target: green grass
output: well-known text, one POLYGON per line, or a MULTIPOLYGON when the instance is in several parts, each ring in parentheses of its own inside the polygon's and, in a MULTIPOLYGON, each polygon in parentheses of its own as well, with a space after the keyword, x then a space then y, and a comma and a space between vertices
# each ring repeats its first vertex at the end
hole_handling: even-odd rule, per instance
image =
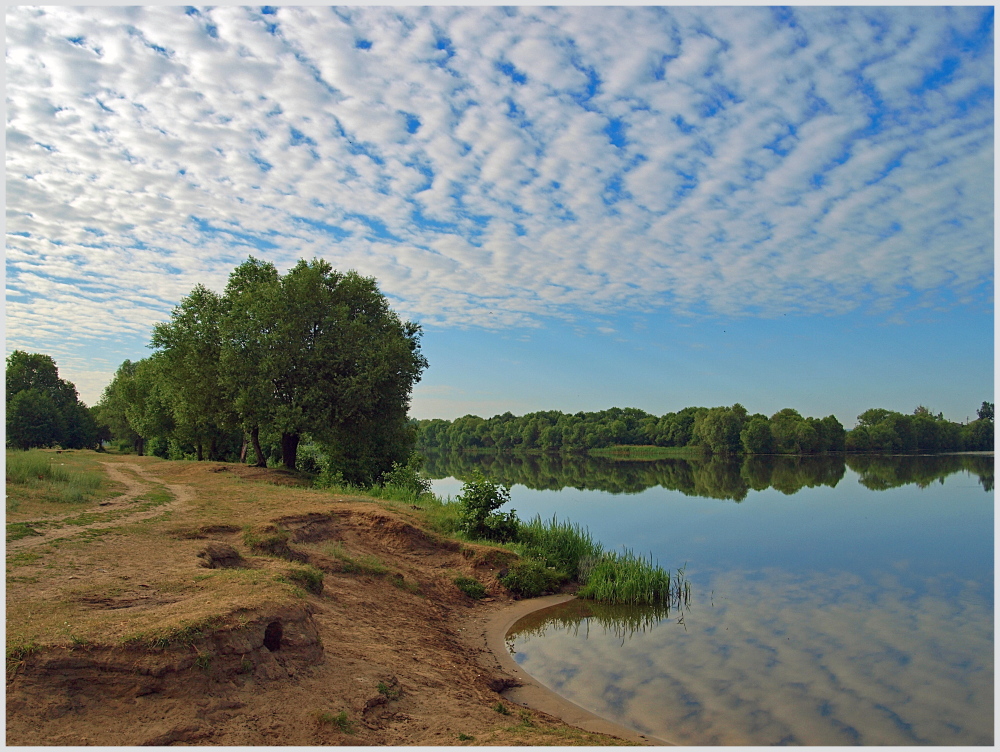
POLYGON ((577 595, 581 598, 612 604, 635 605, 662 605, 674 603, 688 603, 691 595, 690 584, 684 579, 683 570, 679 570, 674 577, 667 571, 647 559, 626 550, 622 552, 603 552, 600 557, 590 562, 584 562, 584 570, 581 574, 582 588, 577 595))
POLYGON ((15 512, 20 503, 19 492, 31 492, 39 494, 43 500, 64 503, 79 503, 85 501, 103 488, 106 479, 102 472, 78 469, 66 466, 57 454, 37 450, 19 451, 7 450, 6 455, 6 481, 12 492, 8 495, 7 512, 15 512))

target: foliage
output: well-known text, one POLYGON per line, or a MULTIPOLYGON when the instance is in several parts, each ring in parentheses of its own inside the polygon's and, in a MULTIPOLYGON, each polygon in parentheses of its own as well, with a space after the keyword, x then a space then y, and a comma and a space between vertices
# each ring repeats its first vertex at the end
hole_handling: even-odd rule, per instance
POLYGON ((466 595, 477 600, 484 598, 487 594, 486 588, 477 580, 473 578, 464 576, 458 576, 453 581, 457 588, 466 595))
POLYGON ((394 462, 390 470, 382 474, 381 484, 384 489, 393 489, 405 492, 417 498, 430 493, 432 489, 432 481, 420 474, 425 459, 417 453, 411 453, 405 464, 394 462))
MULTIPOLYGON (((331 470, 358 487, 371 485, 396 464, 407 465, 416 432, 406 419, 411 392, 427 363, 420 351, 421 329, 392 311, 373 278, 335 270, 323 260, 301 261, 281 276, 272 264, 251 258, 232 272, 222 296, 199 285, 176 306, 169 321, 155 326, 150 343, 158 352, 137 364, 125 361, 100 402, 101 415, 115 437, 129 440, 140 454, 154 438, 157 453, 169 457, 194 455, 198 459, 243 459, 248 443, 261 467, 273 453, 288 470, 298 469, 298 448, 303 439, 315 441, 331 470)), ((323 470, 315 455, 304 471, 323 470)))
POLYGON ((50 356, 16 350, 8 356, 6 363, 6 442, 8 446, 21 449, 55 446, 72 449, 97 447, 99 437, 98 426, 91 411, 79 401, 75 385, 59 377, 55 362, 50 356))
POLYGON ((547 567, 544 562, 537 559, 523 558, 512 564, 498 579, 513 595, 523 598, 530 598, 557 591, 568 579, 566 574, 551 567, 547 567))
POLYGON ((550 520, 543 521, 539 515, 528 522, 520 522, 516 548, 523 556, 538 559, 547 567, 551 567, 566 577, 573 578, 578 577, 581 562, 598 557, 602 551, 600 545, 594 541, 588 530, 576 524, 565 521, 559 522, 555 516, 550 520))
POLYGON ((580 598, 597 600, 609 604, 643 605, 669 604, 675 602, 686 603, 690 598, 690 585, 684 578, 682 569, 672 580, 670 573, 644 558, 626 550, 622 553, 605 552, 593 562, 589 570, 584 576, 584 584, 578 594, 580 598))
POLYGON ((458 499, 460 506, 460 529, 468 538, 504 542, 514 540, 518 533, 518 521, 514 510, 503 514, 495 510, 510 502, 509 487, 498 485, 488 480, 481 473, 477 473, 463 485, 463 489, 458 499))

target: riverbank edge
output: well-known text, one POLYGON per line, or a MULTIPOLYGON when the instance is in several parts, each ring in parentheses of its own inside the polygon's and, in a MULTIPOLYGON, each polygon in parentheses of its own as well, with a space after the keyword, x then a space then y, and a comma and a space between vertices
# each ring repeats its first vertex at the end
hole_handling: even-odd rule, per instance
POLYGON ((503 691, 502 695, 512 702, 547 714, 585 731, 606 734, 639 744, 654 746, 673 746, 669 741, 648 735, 601 717, 570 701, 543 685, 520 667, 510 654, 506 645, 506 636, 516 623, 530 614, 564 604, 574 599, 574 595, 560 594, 518 601, 485 616, 477 626, 477 635, 504 671, 514 677, 520 683, 503 691))

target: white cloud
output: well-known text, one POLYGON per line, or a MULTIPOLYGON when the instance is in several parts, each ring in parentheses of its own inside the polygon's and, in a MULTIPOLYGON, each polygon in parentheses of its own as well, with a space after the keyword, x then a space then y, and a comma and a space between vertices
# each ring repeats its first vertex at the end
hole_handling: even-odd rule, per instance
POLYGON ((974 54, 951 45, 953 35, 974 35, 983 8, 793 8, 794 25, 765 8, 357 8, 283 7, 270 16, 256 9, 220 7, 188 13, 178 7, 15 8, 7 12, 7 177, 8 333, 43 348, 67 335, 104 337, 148 328, 199 281, 222 288, 228 271, 250 252, 285 265, 315 254, 375 276, 409 317, 446 326, 526 326, 577 312, 671 307, 733 313, 840 312, 918 293, 987 298, 992 265, 992 97, 992 45, 974 54), (104 307, 99 326, 78 315, 79 305, 104 307))

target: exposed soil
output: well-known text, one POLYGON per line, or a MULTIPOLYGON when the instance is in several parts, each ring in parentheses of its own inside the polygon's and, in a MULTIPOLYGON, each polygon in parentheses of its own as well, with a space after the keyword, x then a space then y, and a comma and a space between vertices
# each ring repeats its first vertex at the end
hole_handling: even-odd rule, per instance
POLYGON ((215 463, 168 463, 155 458, 106 459, 108 474, 127 488, 123 495, 94 511, 120 511, 120 517, 88 521, 64 515, 24 522, 64 522, 8 544, 8 642, 7 743, 13 745, 524 745, 621 744, 622 739, 571 726, 548 714, 522 707, 501 693, 527 681, 491 650, 487 640, 513 602, 495 578, 509 552, 447 540, 423 528, 416 509, 294 488, 296 478, 280 472, 215 463), (323 571, 322 589, 275 579, 291 577, 298 560, 323 571), (459 575, 477 577, 490 596, 477 602, 459 591, 452 580, 459 575), (280 531, 285 550, 247 545, 245 527, 262 537, 280 531), (168 490, 171 500, 134 512, 129 509, 156 488, 168 490))

